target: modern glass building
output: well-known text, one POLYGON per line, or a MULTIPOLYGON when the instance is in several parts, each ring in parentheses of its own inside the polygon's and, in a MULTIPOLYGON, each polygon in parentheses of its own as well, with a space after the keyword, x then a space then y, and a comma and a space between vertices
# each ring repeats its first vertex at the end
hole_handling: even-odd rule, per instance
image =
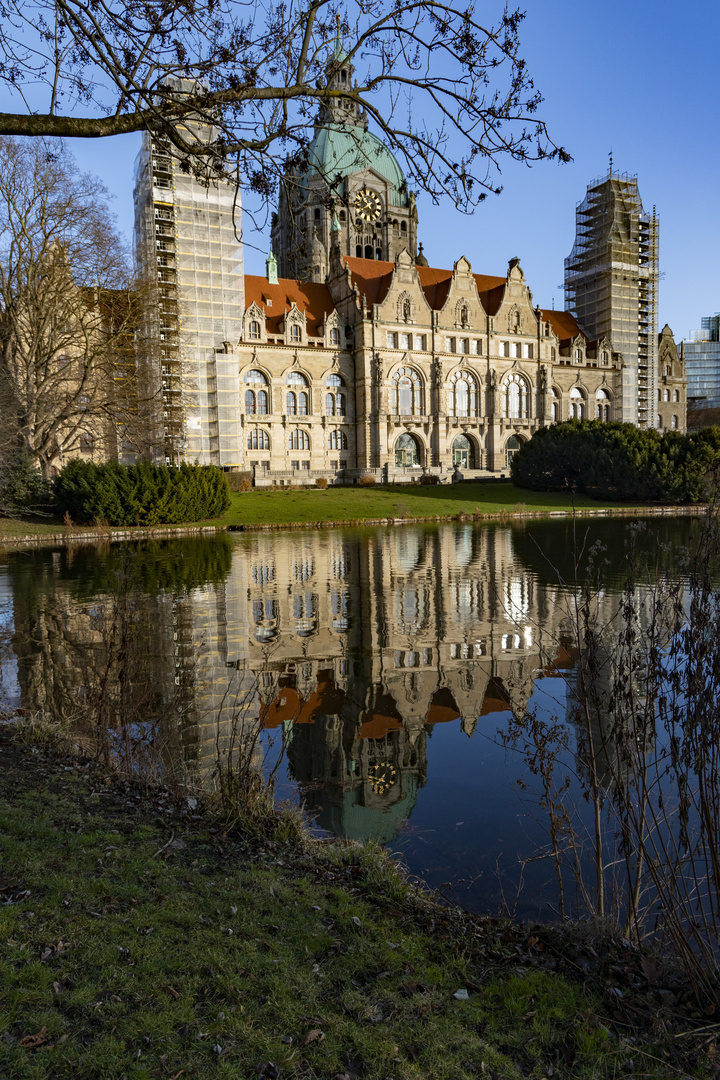
POLYGON ((700 407, 720 407, 720 314, 701 318, 701 329, 691 332, 690 339, 682 342, 687 374, 687 391, 688 401, 700 407))

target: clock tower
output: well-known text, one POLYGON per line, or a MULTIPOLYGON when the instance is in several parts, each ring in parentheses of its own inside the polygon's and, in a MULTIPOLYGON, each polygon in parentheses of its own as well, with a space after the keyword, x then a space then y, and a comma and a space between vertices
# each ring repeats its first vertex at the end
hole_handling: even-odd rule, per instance
POLYGON ((395 156, 368 128, 367 114, 352 98, 352 78, 354 69, 342 45, 339 28, 334 49, 326 68, 327 86, 341 92, 332 104, 322 106, 308 150, 308 167, 301 173, 288 175, 272 225, 272 243, 281 276, 324 283, 328 270, 332 241, 339 243, 342 254, 365 259, 393 261, 400 251, 407 250, 414 261, 417 254, 417 213, 414 193, 408 192, 404 175, 395 156))

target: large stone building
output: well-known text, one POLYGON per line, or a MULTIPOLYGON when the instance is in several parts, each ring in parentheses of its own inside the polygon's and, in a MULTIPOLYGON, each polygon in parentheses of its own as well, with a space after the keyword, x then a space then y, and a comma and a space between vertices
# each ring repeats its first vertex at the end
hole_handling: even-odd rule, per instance
MULTIPOLYGON (((139 236, 146 235, 145 255, 157 276, 163 314, 162 396, 168 459, 183 457, 253 472, 256 484, 285 484, 310 481, 353 482, 365 475, 388 481, 411 480, 426 472, 447 479, 458 466, 465 477, 507 474, 513 453, 540 428, 570 417, 627 420, 642 426, 685 427, 682 363, 675 353, 665 364, 671 371, 661 386, 654 310, 657 273, 657 222, 643 215, 635 184, 614 176, 597 190, 616 207, 610 235, 586 231, 603 249, 584 242, 582 268, 577 256, 572 268, 575 314, 538 308, 516 257, 502 274, 478 274, 464 255, 449 269, 431 268, 419 245, 417 207, 394 154, 368 131, 367 118, 341 90, 352 82, 353 69, 338 39, 327 69, 328 82, 340 91, 336 104, 320 111, 304 169, 289 170, 273 223, 273 245, 265 276, 229 276, 241 255, 230 242, 230 209, 223 191, 201 190, 148 140, 144 148, 136 194, 139 236), (604 280, 599 256, 610 258, 610 301, 601 314, 597 290, 604 280), (636 308, 628 338, 624 304, 629 287, 636 308), (638 263, 623 275, 614 264, 621 255, 638 263), (613 248, 618 230, 625 235, 630 253, 613 248)), ((675 348, 667 327, 660 339, 663 350, 675 348)))
POLYGON ((338 242, 332 248, 326 285, 273 277, 272 261, 267 278, 246 277, 246 317, 236 355, 244 388, 244 468, 254 468, 257 483, 285 482, 345 471, 345 478, 365 474, 388 480, 410 479, 425 471, 447 477, 459 465, 464 476, 506 472, 512 455, 538 428, 569 417, 614 418, 620 406, 622 364, 607 338, 591 342, 569 314, 535 308, 518 259, 511 259, 506 276, 475 275, 467 258, 461 258, 450 271, 419 265, 403 250, 392 261, 359 259, 342 254, 338 242))

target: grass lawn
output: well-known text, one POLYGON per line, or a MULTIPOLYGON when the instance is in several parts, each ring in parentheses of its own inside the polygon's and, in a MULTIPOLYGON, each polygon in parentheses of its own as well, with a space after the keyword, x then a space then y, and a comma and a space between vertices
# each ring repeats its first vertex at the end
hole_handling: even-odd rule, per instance
MULTIPOLYGON (((317 489, 256 489, 247 493, 232 495, 232 505, 221 520, 230 525, 246 524, 337 521, 385 518, 450 517, 460 514, 482 514, 495 515, 526 511, 572 511, 573 499, 565 494, 522 491, 509 482, 427 486, 417 485, 398 485, 317 489)), ((573 504, 579 509, 614 505, 600 503, 585 496, 577 496, 573 504)))
MULTIPOLYGON (((496 516, 528 512, 537 513, 570 512, 592 509, 643 509, 643 504, 612 503, 594 500, 584 495, 571 496, 566 494, 525 491, 508 482, 428 486, 414 485, 397 485, 362 487, 267 489, 255 489, 247 493, 233 494, 231 508, 219 518, 193 524, 236 528, 243 525, 308 523, 317 524, 341 521, 359 522, 381 518, 451 518, 460 514, 496 516)), ((0 541, 24 537, 41 537, 69 533, 61 521, 0 519, 0 541)), ((78 527, 78 531, 86 531, 92 527, 78 527)))
MULTIPOLYGON (((618 948, 609 956, 608 993, 577 954, 566 962, 548 934, 496 919, 485 920, 447 909, 402 881, 388 858, 370 849, 299 840, 296 830, 270 823, 261 838, 223 825, 161 791, 144 791, 98 773, 94 767, 16 745, 5 727, 0 738, 0 1076, 26 1080, 144 1080, 156 1077, 226 1080, 388 1080, 519 1080, 523 1077, 585 1080, 624 1076, 663 1077, 686 1075, 686 1042, 671 1039, 659 1012, 632 987, 650 996, 639 959, 618 948)), ((710 1076, 711 1062, 705 1042, 691 1067, 695 1078, 710 1076)), ((682 1030, 693 1025, 685 1012, 677 1018, 682 1030)), ((598 957, 599 940, 584 955, 598 957)))

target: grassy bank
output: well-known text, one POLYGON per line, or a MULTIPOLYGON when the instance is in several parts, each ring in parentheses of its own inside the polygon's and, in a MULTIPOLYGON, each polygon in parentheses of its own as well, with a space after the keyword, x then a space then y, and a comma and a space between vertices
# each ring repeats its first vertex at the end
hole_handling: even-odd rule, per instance
MULTIPOLYGON (((381 519, 454 518, 459 515, 489 517, 530 513, 536 514, 569 513, 573 511, 643 510, 642 504, 599 502, 586 496, 573 497, 564 494, 521 491, 508 482, 432 486, 398 485, 317 489, 256 489, 246 493, 232 495, 231 508, 219 518, 195 524, 235 529, 244 526, 306 524, 375 521, 381 519)), ((89 527, 66 528, 59 519, 0 519, 0 542, 27 537, 41 539, 87 532, 89 527)))
POLYGON ((712 1076, 714 1040, 692 1038, 699 1024, 681 990, 642 956, 587 934, 574 941, 565 933, 470 916, 447 908, 403 881, 387 858, 374 850, 309 841, 281 817, 269 820, 261 835, 226 829, 191 802, 102 775, 91 765, 55 758, 12 741, 8 729, 0 730, 0 941, 0 1075, 26 1080, 148 1080, 152 1077, 377 1080, 568 1078, 712 1076))

